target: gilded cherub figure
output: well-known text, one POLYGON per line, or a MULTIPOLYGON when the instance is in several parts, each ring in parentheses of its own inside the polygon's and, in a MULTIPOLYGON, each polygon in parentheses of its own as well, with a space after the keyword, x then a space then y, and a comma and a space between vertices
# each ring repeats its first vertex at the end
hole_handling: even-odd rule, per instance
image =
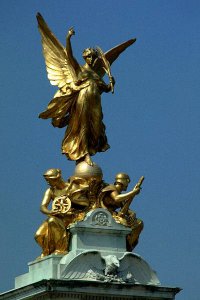
POLYGON ((48 207, 52 201, 56 198, 60 197, 67 196, 69 192, 69 183, 65 183, 61 175, 61 170, 57 169, 50 169, 45 172, 44 177, 50 187, 46 191, 43 198, 40 208, 41 212, 48 216, 47 220, 44 221, 36 232, 35 237, 36 242, 42 247, 42 251, 41 258, 48 255, 53 253, 56 254, 66 254, 68 247, 69 234, 66 230, 67 225, 70 223, 71 219, 66 217, 66 214, 59 213, 58 209, 49 209, 48 207))
POLYGON ((87 191, 88 187, 83 180, 70 178, 67 183, 62 179, 61 169, 49 169, 44 173, 44 177, 49 186, 44 195, 40 208, 41 212, 49 217, 40 225, 35 235, 35 239, 37 243, 41 246, 42 250, 41 258, 48 255, 53 254, 65 254, 68 252, 69 242, 69 232, 67 228, 68 226, 76 221, 83 219, 88 209, 89 205, 89 201, 85 195, 87 191), (78 183, 78 189, 76 188, 78 183))
POLYGON ((138 182, 131 191, 126 193, 121 193, 127 190, 128 185, 130 182, 130 178, 128 174, 122 173, 118 173, 115 177, 115 181, 114 185, 110 184, 103 188, 99 196, 99 202, 100 207, 104 208, 110 211, 116 221, 117 222, 129 227, 133 230, 127 237, 127 251, 132 251, 135 246, 136 246, 138 242, 139 236, 143 228, 143 221, 137 218, 136 217, 136 213, 129 208, 130 205, 136 195, 140 193, 141 187, 144 177, 142 176, 138 182))
POLYGON ((43 52, 45 60, 48 77, 52 85, 57 85, 59 89, 54 96, 48 105, 47 109, 38 116, 43 119, 52 118, 52 126, 61 128, 67 126, 64 138, 62 142, 62 153, 66 155, 68 159, 78 162, 85 160, 91 166, 93 163, 90 157, 98 152, 106 151, 109 147, 105 130, 105 126, 103 122, 103 116, 101 104, 101 94, 104 92, 108 93, 114 89, 115 79, 111 76, 109 67, 125 49, 134 43, 136 39, 129 40, 111 49, 104 54, 100 48, 88 48, 83 51, 83 56, 85 63, 82 67, 74 57, 71 45, 71 38, 75 33, 72 27, 68 32, 66 40, 66 48, 60 43, 51 31, 41 15, 38 12, 37 17, 39 30, 41 34, 42 40, 43 52), (103 79, 106 72, 109 75, 110 83, 106 84, 103 79))

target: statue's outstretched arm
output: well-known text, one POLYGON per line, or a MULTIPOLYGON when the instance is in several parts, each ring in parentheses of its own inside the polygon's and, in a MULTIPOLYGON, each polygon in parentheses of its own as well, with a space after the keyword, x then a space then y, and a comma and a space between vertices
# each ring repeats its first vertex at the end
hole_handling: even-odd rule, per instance
POLYGON ((139 193, 140 189, 139 188, 137 189, 134 188, 133 190, 127 193, 122 194, 118 194, 118 192, 114 191, 111 193, 111 197, 115 202, 120 204, 121 203, 124 201, 131 199, 133 199, 135 195, 139 193))

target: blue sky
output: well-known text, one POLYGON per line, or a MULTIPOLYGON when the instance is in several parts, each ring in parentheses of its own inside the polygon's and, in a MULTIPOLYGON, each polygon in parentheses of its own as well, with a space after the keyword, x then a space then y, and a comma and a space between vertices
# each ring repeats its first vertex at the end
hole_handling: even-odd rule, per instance
POLYGON ((163 286, 179 286, 184 290, 175 298, 182 300, 198 300, 200 231, 199 219, 200 201, 200 168, 199 164, 200 128, 200 5, 199 1, 138 0, 108 1, 78 1, 0 0, 0 27, 1 45, 0 49, 1 123, 1 169, 0 176, 1 216, 0 237, 1 241, 0 282, 0 292, 14 288, 14 277, 28 271, 27 263, 33 260, 41 253, 33 238, 34 233, 45 217, 39 211, 40 202, 46 187, 42 174, 50 167, 61 168, 66 179, 73 173, 74 163, 66 160, 60 153, 60 144, 65 131, 51 127, 49 121, 38 119, 38 115, 46 107, 56 90, 47 79, 40 39, 35 16, 38 11, 43 15, 52 30, 63 44, 68 30, 73 25, 76 32, 72 42, 75 55, 79 62, 83 63, 81 55, 83 48, 99 45, 105 51, 120 43, 133 37, 137 37, 137 42, 123 54, 112 66, 112 73, 116 80, 115 94, 102 95, 102 103, 108 139, 111 149, 105 153, 97 154, 94 159, 103 169, 105 182, 112 183, 116 173, 121 171, 129 173, 131 180, 130 189, 141 175, 145 176, 142 192, 135 200, 132 207, 144 222, 145 227, 135 252, 140 254, 156 271, 163 286))

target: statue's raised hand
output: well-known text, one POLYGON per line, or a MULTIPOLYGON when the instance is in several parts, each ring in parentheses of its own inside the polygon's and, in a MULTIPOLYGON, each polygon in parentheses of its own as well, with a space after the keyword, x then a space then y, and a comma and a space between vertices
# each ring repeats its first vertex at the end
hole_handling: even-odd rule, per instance
POLYGON ((66 36, 71 37, 73 35, 75 35, 75 31, 74 31, 73 27, 71 27, 68 32, 68 35, 66 36))

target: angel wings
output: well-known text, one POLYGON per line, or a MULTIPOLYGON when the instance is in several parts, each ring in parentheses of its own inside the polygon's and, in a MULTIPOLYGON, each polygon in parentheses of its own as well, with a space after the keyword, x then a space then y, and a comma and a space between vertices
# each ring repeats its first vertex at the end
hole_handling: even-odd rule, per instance
MULTIPOLYGON (((42 42, 43 52, 45 60, 48 77, 52 85, 56 85, 60 88, 62 88, 66 85, 68 85, 72 82, 77 80, 78 72, 80 71, 80 67, 77 61, 69 55, 65 48, 58 40, 49 28, 47 24, 40 13, 37 14, 38 27, 42 38, 42 42)), ((111 49, 105 53, 105 57, 110 64, 111 65, 125 49, 134 43, 137 39, 131 39, 111 49)), ((102 78, 105 74, 105 67, 102 59, 99 55, 93 66, 93 70, 102 78)))
POLYGON ((62 152, 66 155, 68 159, 77 161, 84 160, 91 165, 92 163, 90 156, 98 152, 106 151, 109 147, 105 131, 105 126, 103 122, 103 116, 101 106, 101 93, 113 91, 115 81, 110 72, 110 66, 126 48, 134 43, 137 39, 131 39, 119 45, 104 53, 100 49, 88 48, 84 50, 83 57, 85 60, 85 65, 81 66, 73 55, 71 43, 71 37, 75 34, 72 28, 69 31, 66 40, 66 48, 61 44, 49 28, 42 16, 38 12, 37 16, 38 26, 42 39, 42 45, 48 77, 52 85, 57 85, 59 89, 45 111, 40 114, 39 117, 45 119, 51 118, 53 126, 58 127, 68 126, 62 144, 62 152), (106 72, 109 77, 109 85, 102 80, 106 72))

